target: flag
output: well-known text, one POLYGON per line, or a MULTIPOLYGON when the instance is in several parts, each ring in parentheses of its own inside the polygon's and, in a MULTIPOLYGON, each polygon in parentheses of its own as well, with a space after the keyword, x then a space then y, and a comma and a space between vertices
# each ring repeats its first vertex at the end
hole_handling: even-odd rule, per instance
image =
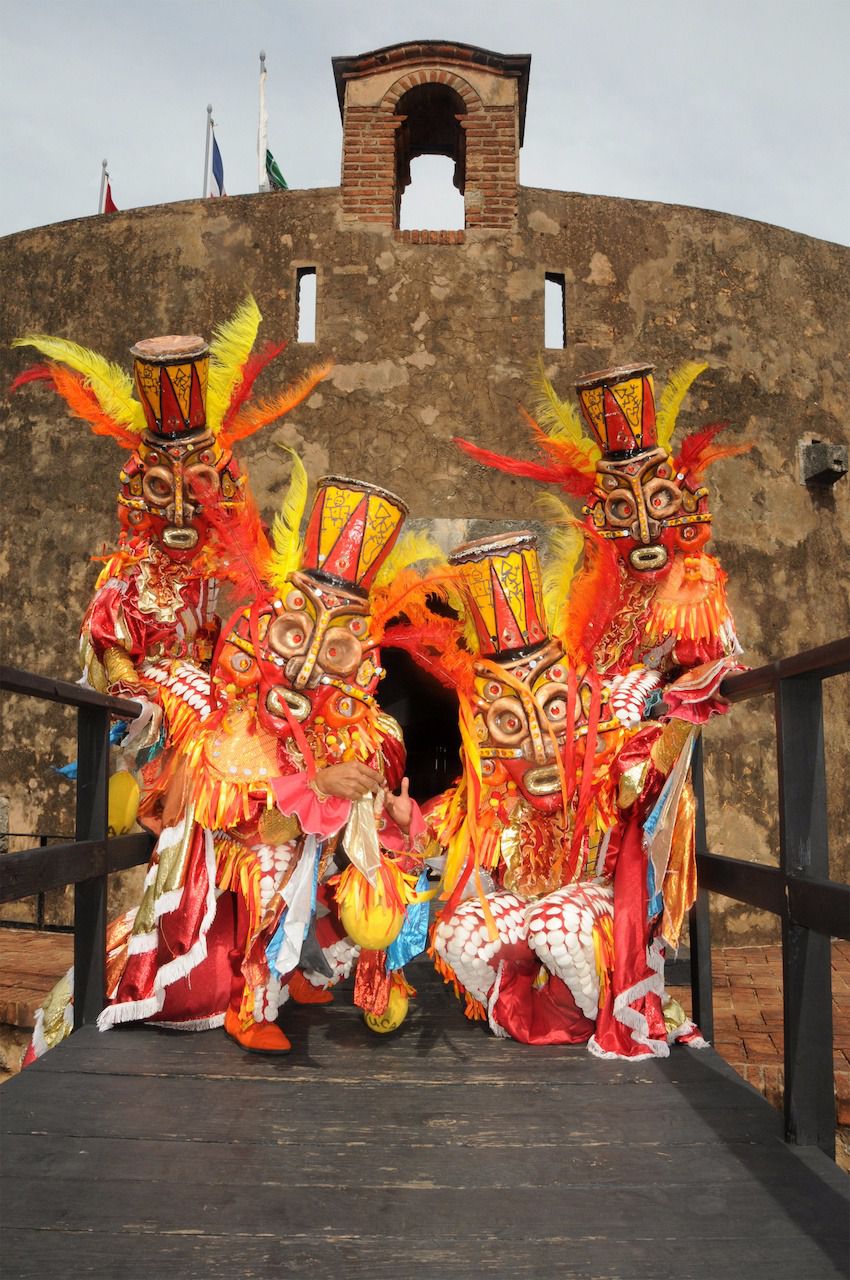
POLYGON ((210 198, 217 197, 225 196, 223 162, 219 148, 213 131, 212 136, 212 179, 209 194, 210 198))
POLYGON ((266 149, 266 174, 271 190, 289 190, 288 185, 271 151, 266 149))
POLYGON ((111 183, 107 179, 104 201, 103 213, 108 213, 117 212, 118 208, 114 202, 111 191, 111 183))

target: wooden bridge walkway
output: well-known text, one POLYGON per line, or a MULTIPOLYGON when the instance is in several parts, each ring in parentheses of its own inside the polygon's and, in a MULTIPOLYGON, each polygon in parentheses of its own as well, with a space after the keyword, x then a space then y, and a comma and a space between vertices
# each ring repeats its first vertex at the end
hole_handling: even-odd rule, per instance
POLYGON ((576 1277, 671 1280, 735 1277, 805 1280, 848 1275, 848 1180, 820 1150, 788 1148, 782 1140, 782 1117, 712 1051, 675 1050, 668 1061, 628 1063, 593 1060, 583 1049, 534 1049, 494 1038, 480 1025, 466 1022, 456 1001, 424 966, 412 971, 421 993, 404 1028, 387 1039, 369 1034, 344 992, 333 1006, 287 1010, 283 1018, 295 1049, 285 1060, 247 1055, 218 1031, 188 1036, 132 1026, 102 1035, 89 1026, 2 1088, 2 1272, 4 1280, 49 1276, 152 1280, 310 1276, 355 1278, 576 1277))

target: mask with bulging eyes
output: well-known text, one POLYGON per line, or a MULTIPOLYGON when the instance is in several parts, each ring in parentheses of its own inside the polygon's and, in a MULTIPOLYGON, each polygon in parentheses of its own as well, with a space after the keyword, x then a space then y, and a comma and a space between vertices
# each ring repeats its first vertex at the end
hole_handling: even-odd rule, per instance
POLYGON ((494 791, 502 790, 506 784, 513 783, 530 805, 544 813, 553 813, 562 806, 561 779, 557 758, 563 756, 568 702, 567 666, 560 646, 554 640, 527 657, 508 663, 475 665, 475 725, 479 740, 483 783, 494 791))
POLYGON ((257 687, 259 719, 277 736, 291 732, 291 719, 304 726, 319 716, 330 728, 352 726, 369 711, 377 684, 382 675, 376 647, 369 634, 369 600, 316 581, 309 573, 293 572, 287 591, 282 597, 263 602, 256 611, 253 636, 249 610, 244 611, 231 628, 219 655, 215 674, 222 683, 244 691, 257 687))
POLYGON ((585 510, 597 532, 604 538, 613 540, 626 568, 638 578, 655 578, 669 573, 676 555, 697 553, 710 538, 711 533, 706 488, 693 487, 685 473, 675 473, 669 453, 660 447, 619 459, 609 457, 598 461, 596 486, 585 510))
POLYGON ((208 431, 201 430, 169 441, 146 432, 139 447, 120 474, 119 508, 124 526, 130 531, 148 535, 165 555, 177 562, 190 560, 202 549, 210 533, 210 525, 203 509, 214 501, 225 515, 239 506, 243 499, 244 478, 230 452, 223 450, 208 431))

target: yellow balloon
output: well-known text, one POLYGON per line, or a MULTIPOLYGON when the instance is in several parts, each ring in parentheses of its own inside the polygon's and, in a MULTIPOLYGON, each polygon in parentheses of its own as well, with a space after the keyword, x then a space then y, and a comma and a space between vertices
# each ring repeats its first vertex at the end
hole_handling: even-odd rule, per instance
POLYGON ((384 950, 394 941, 401 929, 405 913, 396 902, 389 901, 383 878, 379 873, 374 887, 352 864, 342 874, 336 892, 336 897, 342 926, 353 942, 368 950, 384 950))
POLYGON ((108 826, 110 835, 118 836, 128 833, 135 823, 140 797, 140 788, 135 778, 128 770, 121 770, 110 776, 108 784, 108 826))
POLYGON ((391 989, 386 1010, 381 1016, 364 1012, 364 1020, 368 1028, 372 1031, 379 1034, 385 1034, 395 1030, 401 1025, 407 1016, 409 1005, 409 998, 405 990, 401 987, 394 985, 391 989))

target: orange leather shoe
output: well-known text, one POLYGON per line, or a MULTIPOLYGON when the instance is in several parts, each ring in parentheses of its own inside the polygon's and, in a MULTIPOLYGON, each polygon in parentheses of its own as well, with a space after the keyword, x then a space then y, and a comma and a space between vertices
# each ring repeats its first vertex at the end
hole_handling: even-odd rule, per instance
POLYGON ((291 1043, 279 1027, 273 1023, 260 1023, 252 1022, 245 1030, 241 1025, 238 1013, 229 1008, 225 1015, 224 1027, 225 1033, 248 1052, 282 1054, 291 1051, 291 1043))
POLYGON ((334 998, 332 993, 329 989, 316 987, 308 981, 300 970, 295 969, 288 979, 288 987, 290 996, 294 1002, 300 1005, 325 1004, 332 1002, 334 998))

